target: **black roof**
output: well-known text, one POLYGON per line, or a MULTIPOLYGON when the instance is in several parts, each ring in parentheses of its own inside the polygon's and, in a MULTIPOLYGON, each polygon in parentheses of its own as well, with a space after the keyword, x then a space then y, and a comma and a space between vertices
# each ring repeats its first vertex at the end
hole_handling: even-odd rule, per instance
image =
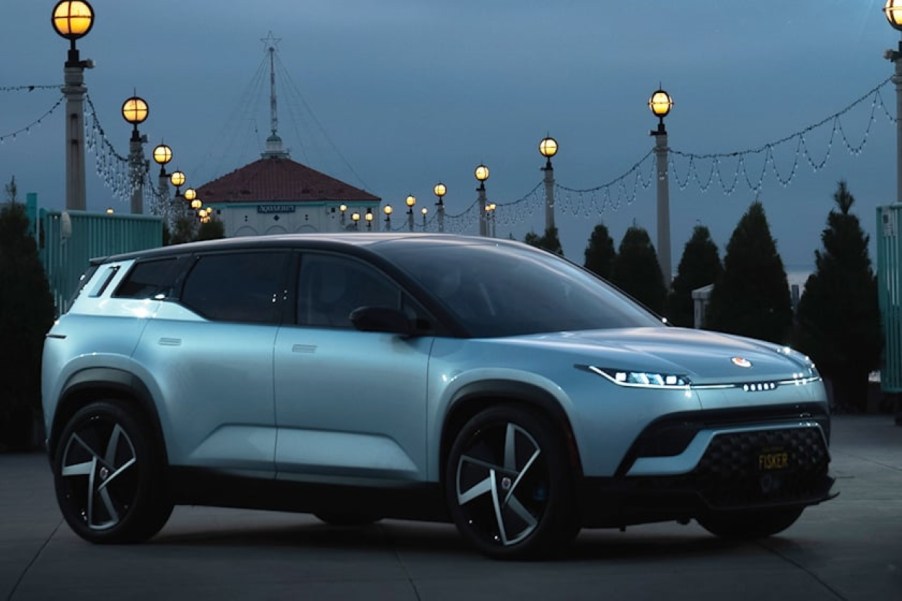
POLYGON ((301 248, 365 248, 378 254, 378 246, 385 245, 424 246, 433 246, 437 244, 474 245, 523 244, 513 241, 486 237, 428 233, 313 233, 238 237, 187 243, 130 252, 92 260, 93 264, 135 259, 159 258, 197 253, 232 250, 294 247, 301 248))

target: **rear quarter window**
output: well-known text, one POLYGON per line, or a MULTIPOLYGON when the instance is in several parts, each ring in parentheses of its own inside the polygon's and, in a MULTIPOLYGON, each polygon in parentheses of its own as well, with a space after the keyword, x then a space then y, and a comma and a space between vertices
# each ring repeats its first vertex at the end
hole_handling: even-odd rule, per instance
POLYGON ((120 298, 146 299, 153 298, 164 298, 173 294, 175 281, 178 271, 178 261, 175 257, 171 258, 137 262, 119 285, 113 296, 120 298))

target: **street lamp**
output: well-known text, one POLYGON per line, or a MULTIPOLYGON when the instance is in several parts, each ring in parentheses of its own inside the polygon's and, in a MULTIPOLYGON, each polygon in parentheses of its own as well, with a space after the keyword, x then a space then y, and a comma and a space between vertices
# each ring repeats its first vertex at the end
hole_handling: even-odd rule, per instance
POLYGON ((340 223, 344 228, 345 222, 345 216, 348 209, 348 207, 346 204, 342 204, 339 206, 340 216, 340 223))
POLYGON ((358 225, 360 218, 361 218, 360 213, 356 211, 352 213, 351 217, 352 223, 353 221, 354 229, 357 230, 358 229, 358 225))
POLYGON ((185 191, 183 195, 184 200, 190 205, 197 197, 197 193, 195 189, 188 187, 185 191))
POLYGON ((405 203, 408 208, 407 213, 408 219, 408 223, 409 231, 412 232, 414 231, 414 217, 413 208, 416 203, 416 198, 411 194, 405 199, 405 203))
MULTIPOLYGON (((892 80, 895 85, 896 91, 897 158, 897 202, 902 202, 902 119, 902 71, 902 41, 900 41, 896 50, 892 49, 887 50, 884 55, 887 59, 894 63, 895 71, 892 80)), ((902 31, 902 0, 887 0, 883 10, 889 24, 898 31, 902 31)))
POLYGON ((667 133, 664 123, 664 117, 668 115, 673 105, 673 100, 667 92, 660 88, 653 93, 648 102, 649 109, 660 120, 656 129, 651 131, 650 135, 655 137, 655 146, 657 181, 657 253, 665 285, 669 290, 672 274, 670 240, 669 195, 668 169, 667 165, 668 151, 667 133))
POLYGON ((125 100, 121 108, 121 113, 125 121, 132 125, 132 131, 129 143, 129 162, 132 185, 131 204, 130 209, 132 214, 143 214, 143 191, 144 177, 147 167, 146 160, 144 156, 143 145, 147 140, 146 136, 139 133, 138 125, 146 120, 149 114, 149 107, 143 98, 134 95, 125 100))
POLYGON ((444 213, 445 207, 443 202, 443 198, 447 192, 447 187, 442 183, 440 182, 435 185, 433 190, 438 200, 436 204, 438 220, 438 232, 444 232, 444 213))
POLYGON ((372 224, 374 217, 373 213, 371 208, 367 208, 365 215, 366 227, 369 232, 372 228, 372 224))
POLYGON ((426 207, 422 207, 421 211, 423 223, 423 229, 424 233, 426 231, 427 221, 428 208, 426 207))
POLYGON ((485 208, 487 223, 487 228, 488 236, 495 237, 495 216, 496 204, 492 202, 487 204, 485 208))
POLYGON ((489 177, 490 173, 488 167, 483 164, 479 164, 474 171, 475 178, 481 183, 477 189, 478 195, 479 217, 479 236, 487 236, 486 205, 486 195, 485 182, 489 177))
POLYGON ((152 150, 152 159, 160 166, 160 170, 158 178, 158 190, 160 207, 160 211, 167 219, 171 217, 170 212, 168 193, 169 176, 166 170, 165 165, 171 161, 173 156, 171 148, 163 143, 161 143, 152 150))
POLYGON ((385 215, 385 231, 391 231, 391 216, 393 209, 388 203, 383 207, 383 211, 385 215))
POLYGON ((556 140, 549 136, 547 136, 539 142, 539 151, 542 156, 546 158, 546 164, 542 169, 544 172, 545 196, 546 200, 545 211, 545 225, 546 233, 550 230, 555 227, 554 208, 554 185, 555 185, 551 158, 557 154, 558 150, 558 144, 556 140))
POLYGON ((77 39, 85 36, 92 29, 94 21, 94 12, 90 4, 83 0, 62 0, 55 5, 52 12, 51 23, 56 33, 70 42, 67 59, 64 65, 64 84, 62 91, 66 99, 65 140, 66 166, 66 208, 70 210, 86 210, 86 199, 84 133, 84 114, 83 105, 86 88, 84 84, 84 68, 94 68, 91 60, 81 60, 76 44, 77 39))
POLYGON ((180 188, 186 182, 186 176, 181 170, 177 170, 170 174, 169 178, 172 185, 176 187, 176 197, 182 197, 182 194, 180 188))

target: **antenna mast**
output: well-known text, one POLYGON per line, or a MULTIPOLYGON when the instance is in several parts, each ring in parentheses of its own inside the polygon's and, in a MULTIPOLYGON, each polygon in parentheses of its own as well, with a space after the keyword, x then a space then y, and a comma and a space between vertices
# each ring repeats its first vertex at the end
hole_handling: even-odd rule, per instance
POLYGON ((271 135, 267 138, 266 145, 266 151, 260 155, 264 158, 289 158, 289 152, 282 147, 282 141, 277 132, 278 124, 276 83, 274 61, 277 43, 281 40, 275 38, 270 30, 267 37, 260 40, 264 43, 266 51, 269 53, 270 71, 270 100, 271 122, 271 135))

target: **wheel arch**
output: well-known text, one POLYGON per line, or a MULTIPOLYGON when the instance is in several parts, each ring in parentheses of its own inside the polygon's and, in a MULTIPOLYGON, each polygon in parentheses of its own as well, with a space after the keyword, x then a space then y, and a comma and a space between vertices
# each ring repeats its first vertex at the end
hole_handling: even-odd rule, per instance
POLYGON ((55 454, 59 436, 69 419, 78 411, 93 401, 101 399, 109 399, 135 409, 147 420, 150 433, 157 442, 164 461, 168 463, 164 438, 159 416, 154 405, 152 396, 146 384, 135 374, 121 369, 105 367, 95 367, 81 370, 72 375, 63 387, 54 415, 51 430, 48 434, 48 452, 51 459, 55 454))
POLYGON ((444 482, 447 459, 457 433, 470 419, 484 409, 500 404, 512 404, 522 406, 553 422, 561 435, 574 476, 578 479, 582 474, 582 465, 571 422, 560 402, 550 392, 532 384, 510 380, 498 380, 474 382, 466 385, 457 392, 450 403, 442 426, 439 450, 439 482, 444 482))

